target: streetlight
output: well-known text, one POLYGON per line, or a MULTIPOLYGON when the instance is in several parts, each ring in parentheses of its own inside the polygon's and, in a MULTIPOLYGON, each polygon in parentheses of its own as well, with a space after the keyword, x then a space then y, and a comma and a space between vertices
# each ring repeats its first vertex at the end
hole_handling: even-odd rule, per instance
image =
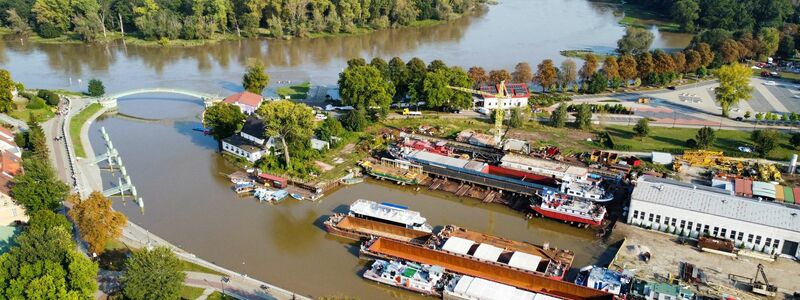
POLYGON ((224 297, 225 295, 224 283, 229 282, 230 279, 228 277, 222 276, 220 282, 221 280, 222 294, 224 297))

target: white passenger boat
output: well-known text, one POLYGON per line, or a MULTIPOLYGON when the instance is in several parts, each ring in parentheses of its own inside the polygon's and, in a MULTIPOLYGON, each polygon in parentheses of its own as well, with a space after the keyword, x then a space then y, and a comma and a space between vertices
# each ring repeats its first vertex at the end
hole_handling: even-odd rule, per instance
POLYGON ((359 218, 377 221, 425 232, 432 232, 432 226, 426 223, 426 218, 422 217, 419 212, 410 210, 404 206, 385 202, 380 204, 369 200, 359 199, 350 205, 349 215, 359 218))
POLYGON ((433 266, 403 261, 393 261, 377 260, 364 272, 363 277, 377 282, 429 295, 437 296, 441 295, 440 291, 443 284, 444 268, 437 266, 433 266))

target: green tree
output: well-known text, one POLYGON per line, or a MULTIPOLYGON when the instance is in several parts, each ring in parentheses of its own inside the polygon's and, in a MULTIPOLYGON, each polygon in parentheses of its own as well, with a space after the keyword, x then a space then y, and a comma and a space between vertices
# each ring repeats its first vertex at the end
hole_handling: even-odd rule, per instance
POLYGON ((233 104, 221 102, 223 103, 218 103, 208 108, 203 115, 203 125, 210 130, 210 134, 219 142, 223 139, 233 135, 242 128, 246 117, 239 107, 233 104))
POLYGON ((592 122, 591 120, 592 116, 592 112, 590 107, 586 102, 577 106, 576 113, 575 127, 584 130, 588 130, 592 128, 592 122))
POLYGON ((512 109, 511 108, 511 112, 507 125, 512 128, 519 128, 523 126, 526 118, 525 113, 521 107, 516 107, 512 109))
POLYGON ((105 94, 105 90, 104 85, 100 80, 96 79, 92 79, 89 81, 88 88, 88 92, 90 96, 95 97, 99 97, 104 95, 105 94))
POLYGON ((242 84, 245 90, 257 94, 262 94, 264 89, 268 86, 270 80, 270 76, 266 72, 263 64, 259 61, 249 65, 245 74, 242 80, 242 84))
POLYGON ((464 70, 458 67, 454 67, 449 69, 439 69, 435 71, 427 73, 423 85, 424 96, 427 101, 427 106, 448 111, 466 109, 473 106, 472 95, 455 90, 449 87, 454 87, 471 88, 472 82, 464 70))
POLYGON ((448 68, 446 64, 441 60, 437 59, 435 59, 430 62, 426 69, 428 73, 448 68))
POLYGON ((345 115, 342 116, 341 122, 344 127, 345 128, 350 131, 357 132, 363 131, 369 125, 369 121, 367 118, 365 109, 361 108, 348 111, 345 115))
POLYGON ((390 80, 390 76, 389 67, 388 63, 380 57, 376 57, 371 60, 369 65, 378 69, 381 74, 382 77, 387 80, 390 80))
POLYGON ((719 87, 715 88, 715 97, 716 101, 721 107, 723 116, 728 118, 730 108, 743 100, 749 100, 752 89, 749 83, 752 72, 747 66, 740 64, 732 64, 723 66, 718 70, 717 74, 720 83, 719 87))
POLYGON ((270 101, 260 107, 256 112, 265 122, 265 136, 277 137, 281 139, 284 157, 284 161, 287 167, 291 165, 290 156, 290 143, 295 148, 300 148, 300 145, 306 145, 313 133, 314 123, 314 114, 312 109, 306 105, 285 100, 270 101))
POLYGON ((617 42, 617 53, 624 55, 628 54, 633 55, 637 55, 641 53, 647 52, 650 48, 654 39, 654 34, 645 29, 634 27, 627 27, 626 32, 617 42))
POLYGON ((402 59, 398 57, 394 57, 389 61, 388 65, 389 75, 386 79, 390 80, 395 87, 395 92, 394 99, 397 101, 403 100, 408 93, 408 72, 405 64, 402 59))
POLYGON ((698 148, 703 149, 707 149, 713 144, 716 139, 716 132, 710 127, 706 126, 699 129, 695 137, 696 144, 698 148))
POLYGON ((790 143, 795 149, 800 149, 800 133, 796 132, 791 134, 790 143))
POLYGON ((127 218, 123 213, 112 210, 112 201, 98 192, 94 192, 86 199, 81 200, 78 195, 71 195, 68 201, 74 205, 69 212, 69 216, 74 220, 83 240, 87 242, 89 246, 89 251, 99 254, 104 252, 105 246, 108 241, 117 238, 121 236, 123 227, 127 224, 127 218))
POLYGON ((0 113, 6 113, 10 112, 13 108, 13 98, 12 91, 15 87, 14 83, 11 78, 10 73, 4 69, 0 69, 0 113))
POLYGON ((643 138, 648 136, 650 132, 649 122, 649 118, 641 118, 633 128, 634 131, 637 136, 643 139, 643 138))
POLYGON ((16 35, 25 36, 29 35, 31 32, 30 26, 27 21, 23 18, 17 13, 16 9, 14 8, 6 10, 7 17, 8 15, 7 20, 11 28, 16 35))
POLYGON ((423 84, 427 69, 423 60, 419 58, 415 57, 406 62, 407 79, 407 83, 409 95, 414 102, 418 102, 422 100, 420 96, 424 94, 423 89, 423 84))
POLYGON ((344 72, 340 73, 338 82, 340 89, 340 93, 344 104, 359 108, 366 110, 372 110, 376 109, 383 115, 387 114, 389 106, 392 102, 392 97, 395 91, 392 82, 384 79, 379 70, 371 66, 357 66, 353 67, 348 67, 344 72))
MULTIPOLYGON (((70 17, 72 14, 72 9, 68 0, 36 0, 33 5, 31 11, 35 14, 37 23, 40 27, 51 28, 59 33, 58 35, 68 29, 70 21, 70 17)), ((46 37, 56 37, 47 35, 46 37)))
POLYGON ((567 110, 568 106, 567 105, 562 103, 555 110, 551 115, 550 118, 550 122, 553 127, 560 128, 564 127, 566 124, 568 112, 567 110))
POLYGON ((751 139, 754 144, 754 150, 760 157, 765 158, 768 156, 771 151, 777 147, 781 134, 777 131, 773 129, 766 129, 762 130, 756 130, 751 133, 751 139))
POLYGON ((746 120, 750 118, 751 118, 752 115, 750 111, 748 111, 750 110, 746 111, 743 117, 746 120))
POLYGON ((586 92, 590 94, 595 94, 600 93, 605 91, 608 86, 608 79, 605 74, 598 72, 591 77, 586 86, 586 92))
POLYGON ((335 141, 334 137, 338 137, 341 138, 341 135, 345 132, 341 122, 336 118, 330 115, 327 116, 327 117, 317 129, 316 133, 318 138, 322 140, 330 142, 335 145, 335 141))
POLYGON ((26 171, 21 175, 16 176, 12 179, 13 185, 11 190, 12 194, 16 201, 25 207, 27 212, 30 213, 40 210, 56 210, 60 206, 60 202, 66 198, 69 188, 67 185, 57 179, 53 170, 45 158, 36 157, 32 157, 23 161, 23 169, 26 171))
POLYGON ((163 299, 178 299, 183 282, 186 275, 181 269, 181 262, 169 248, 163 247, 157 247, 152 250, 143 249, 134 251, 125 264, 126 274, 122 277, 123 293, 127 299, 136 300, 163 299))
POLYGON ((699 15, 700 9, 699 4, 694 0, 677 0, 673 5, 671 11, 673 20, 681 26, 681 30, 685 32, 693 32, 695 29, 695 22, 699 19, 699 15))
POLYGON ((779 31, 775 28, 769 27, 764 27, 766 28, 761 28, 758 34, 758 38, 760 42, 760 47, 758 53, 760 57, 769 57, 774 55, 777 51, 779 47, 780 41, 780 35, 779 31))

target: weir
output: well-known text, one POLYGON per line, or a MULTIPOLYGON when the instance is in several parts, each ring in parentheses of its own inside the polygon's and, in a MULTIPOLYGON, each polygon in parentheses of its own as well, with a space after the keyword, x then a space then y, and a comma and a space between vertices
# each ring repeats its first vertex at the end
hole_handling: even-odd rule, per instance
POLYGON ((109 166, 107 170, 114 172, 114 165, 117 164, 121 176, 117 178, 118 182, 117 186, 112 187, 103 191, 102 194, 107 197, 118 196, 122 197, 124 202, 126 195, 131 196, 138 205, 143 213, 144 211, 144 206, 143 199, 137 195, 136 188, 127 172, 120 155, 110 139, 105 127, 101 127, 101 132, 107 151, 103 154, 96 156, 93 161, 94 166, 102 162, 106 161, 109 166))

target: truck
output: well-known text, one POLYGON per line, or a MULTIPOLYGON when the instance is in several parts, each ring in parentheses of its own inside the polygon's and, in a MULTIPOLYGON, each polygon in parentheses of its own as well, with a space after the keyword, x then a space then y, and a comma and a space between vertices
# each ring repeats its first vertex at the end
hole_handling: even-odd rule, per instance
POLYGON ((420 111, 411 111, 410 109, 406 108, 402 110, 402 115, 415 116, 421 116, 422 114, 422 112, 420 111))

